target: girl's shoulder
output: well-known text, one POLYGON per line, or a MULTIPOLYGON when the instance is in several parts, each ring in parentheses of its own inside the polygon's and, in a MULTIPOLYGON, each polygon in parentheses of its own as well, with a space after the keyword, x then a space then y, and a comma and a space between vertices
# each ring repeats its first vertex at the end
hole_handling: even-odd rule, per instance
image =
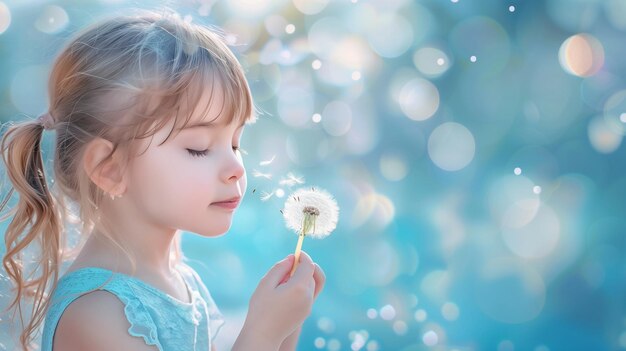
MULTIPOLYGON (((153 351, 156 349, 151 345, 157 345, 158 339, 143 339, 131 336, 128 331, 132 326, 126 315, 124 304, 112 294, 105 291, 98 290, 81 296, 71 303, 62 314, 58 322, 52 337, 47 344, 55 348, 65 350, 106 350, 115 349, 124 350, 153 351)), ((46 350, 46 341, 41 349, 46 350)))

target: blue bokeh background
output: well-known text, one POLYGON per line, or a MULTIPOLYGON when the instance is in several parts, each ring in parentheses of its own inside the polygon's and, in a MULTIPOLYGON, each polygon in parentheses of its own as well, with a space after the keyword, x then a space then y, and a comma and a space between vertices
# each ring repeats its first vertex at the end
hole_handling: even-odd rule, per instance
MULTIPOLYGON (((626 130, 626 0, 548 0, 544 1, 460 0, 195 0, 168 2, 111 0, 72 1, 0 0, 0 118, 2 122, 34 117, 47 110, 46 80, 53 58, 68 36, 102 15, 134 7, 153 8, 167 4, 188 20, 221 27, 245 68, 257 106, 264 112, 257 123, 247 128, 242 141, 249 180, 248 192, 228 234, 211 240, 185 232, 182 248, 209 288, 228 321, 218 337, 218 349, 230 348, 244 319, 249 298, 263 274, 275 262, 293 251, 298 237, 286 229, 279 211, 293 187, 279 184, 290 172, 305 179, 305 185, 323 187, 335 196, 341 210, 337 230, 325 240, 305 239, 304 249, 324 268, 328 281, 302 331, 300 350, 626 350, 626 262, 624 258, 626 223, 625 149, 621 144, 626 130)), ((9 316, 2 316, 0 346, 12 350, 9 316)), ((9 284, 3 274, 0 302, 8 302, 9 284)), ((9 189, 3 172, 3 194, 9 189)), ((50 160, 50 146, 43 151, 50 160)))

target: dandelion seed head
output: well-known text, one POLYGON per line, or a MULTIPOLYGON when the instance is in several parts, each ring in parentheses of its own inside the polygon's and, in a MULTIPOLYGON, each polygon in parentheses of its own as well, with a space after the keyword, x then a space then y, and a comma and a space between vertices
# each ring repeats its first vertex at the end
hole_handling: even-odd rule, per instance
POLYGON ((317 208, 311 206, 307 206, 303 209, 303 213, 306 214, 308 214, 314 216, 319 216, 320 212, 317 208))
POLYGON ((310 232, 306 230, 305 234, 314 238, 323 238, 331 233, 336 227, 338 219, 339 208, 333 197, 327 191, 317 188, 302 188, 297 190, 288 197, 284 205, 283 215, 287 227, 293 230, 296 234, 300 234, 304 229, 308 229, 310 221, 313 221, 312 228, 315 228, 310 232))

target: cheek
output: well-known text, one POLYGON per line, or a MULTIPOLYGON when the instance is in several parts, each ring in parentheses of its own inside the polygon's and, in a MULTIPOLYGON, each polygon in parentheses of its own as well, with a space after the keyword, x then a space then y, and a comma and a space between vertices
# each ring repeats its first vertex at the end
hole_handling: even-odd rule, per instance
POLYGON ((133 168, 132 182, 133 192, 138 196, 141 203, 148 208, 158 207, 157 212, 161 210, 188 210, 189 206, 197 206, 199 201, 209 202, 210 180, 209 167, 202 167, 202 161, 194 159, 189 156, 175 150, 162 150, 147 153, 139 158, 133 168))

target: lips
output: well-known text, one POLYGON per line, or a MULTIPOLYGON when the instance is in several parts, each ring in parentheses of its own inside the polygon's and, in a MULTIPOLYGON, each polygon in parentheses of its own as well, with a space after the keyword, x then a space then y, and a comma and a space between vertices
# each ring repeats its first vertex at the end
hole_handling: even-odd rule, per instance
POLYGON ((240 197, 234 197, 229 199, 212 203, 211 205, 213 205, 221 207, 228 209, 233 209, 237 207, 238 206, 241 199, 240 197))

